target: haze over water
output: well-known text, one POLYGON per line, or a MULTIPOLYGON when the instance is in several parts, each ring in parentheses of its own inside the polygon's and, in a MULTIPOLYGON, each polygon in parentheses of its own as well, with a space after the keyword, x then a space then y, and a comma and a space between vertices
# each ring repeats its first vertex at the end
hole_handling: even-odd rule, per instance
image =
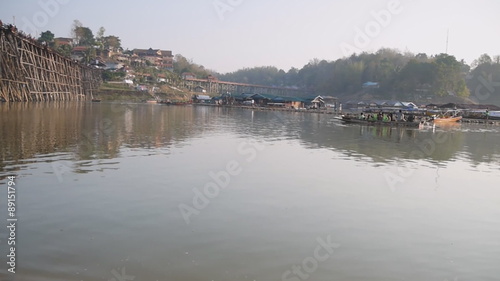
MULTIPOLYGON (((16 176, 17 200, 17 274, 7 273, 6 227, 0 229, 0 280, 119 280, 268 280, 497 280, 500 275, 500 190, 500 126, 460 124, 449 128, 410 129, 380 128, 343 124, 331 115, 194 106, 188 107, 138 104, 82 103, 32 103, 28 104, 0 104, 0 184, 4 187, 8 176, 16 176)), ((0 202, 2 218, 6 224, 7 199, 4 189, 0 202)))

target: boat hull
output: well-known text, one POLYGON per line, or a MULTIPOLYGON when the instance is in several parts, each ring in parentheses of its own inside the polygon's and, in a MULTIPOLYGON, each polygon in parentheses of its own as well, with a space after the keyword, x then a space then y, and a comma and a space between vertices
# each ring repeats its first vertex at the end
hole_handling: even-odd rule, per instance
POLYGON ((410 127, 417 128, 421 125, 420 124, 419 122, 412 122, 390 121, 372 121, 347 117, 343 116, 341 120, 346 123, 353 124, 357 124, 371 126, 379 126, 400 127, 410 127))
POLYGON ((433 122, 437 124, 448 123, 454 123, 459 122, 462 118, 462 116, 454 116, 456 117, 439 118, 434 119, 433 122))

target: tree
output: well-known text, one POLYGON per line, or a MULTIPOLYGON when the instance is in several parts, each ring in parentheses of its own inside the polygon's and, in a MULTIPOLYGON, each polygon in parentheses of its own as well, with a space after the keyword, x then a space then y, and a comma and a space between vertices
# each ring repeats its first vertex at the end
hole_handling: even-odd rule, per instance
POLYGON ((41 33, 41 34, 37 41, 41 43, 44 43, 51 47, 54 45, 54 39, 55 35, 50 31, 48 30, 46 31, 41 33))
POLYGON ((73 22, 71 29, 71 36, 72 38, 76 38, 76 31, 78 28, 83 26, 81 22, 80 21, 75 19, 73 22))
POLYGON ((104 48, 107 49, 117 50, 121 48, 121 42, 120 38, 116 36, 111 35, 109 36, 103 37, 104 48))
POLYGON ((485 64, 489 64, 493 63, 493 61, 491 57, 487 54, 482 54, 479 58, 473 61, 471 65, 473 69, 474 68, 475 68, 479 65, 485 64))
POLYGON ((82 23, 78 20, 74 20, 72 27, 71 34, 77 46, 92 46, 96 43, 95 42, 94 36, 90 28, 86 27, 83 27, 82 23))
POLYGON ((87 63, 87 64, 93 61, 96 57, 96 49, 92 47, 90 47, 85 51, 84 56, 82 60, 82 63, 87 63))
POLYGON ((297 68, 293 67, 286 73, 285 78, 285 86, 293 86, 297 85, 297 81, 298 75, 299 70, 297 68))
POLYGON ((474 68, 473 68, 468 77, 467 84, 468 88, 470 89, 472 98, 476 101, 485 104, 487 103, 498 104, 500 105, 500 89, 498 81, 500 81, 500 63, 498 63, 498 56, 493 59, 493 63, 490 63, 487 59, 477 60, 477 62, 481 61, 483 62, 479 64, 474 68))
POLYGON ((191 61, 193 60, 189 60, 183 56, 179 54, 177 54, 174 59, 174 72, 180 75, 185 72, 190 72, 194 74, 199 78, 206 78, 211 72, 207 70, 201 65, 196 64, 191 61))
POLYGON ((449 94, 454 94, 461 97, 468 97, 470 93, 465 83, 464 76, 462 72, 462 64, 457 61, 455 57, 445 54, 441 54, 435 57, 434 64, 435 70, 434 93, 439 96, 445 96, 449 94))
POLYGON ((185 72, 190 72, 190 62, 183 56, 179 54, 176 54, 174 60, 174 72, 175 72, 180 75, 185 72))
POLYGON ((399 73, 396 80, 395 86, 397 90, 404 94, 408 94, 415 93, 429 87, 434 83, 435 72, 434 64, 428 61, 425 61, 422 56, 417 55, 416 57, 408 62, 399 73))
POLYGON ((99 47, 100 50, 103 50, 105 48, 104 43, 104 38, 105 28, 101 26, 98 31, 96 35, 95 42, 99 47))
POLYGON ((55 50, 59 53, 67 57, 70 57, 71 55, 72 47, 69 45, 58 45, 60 46, 56 46, 55 50))
POLYGON ((92 46, 95 44, 95 40, 92 31, 87 27, 80 27, 75 30, 76 38, 77 45, 82 46, 92 46))
POLYGON ((100 39, 104 37, 105 29, 105 28, 101 26, 98 31, 96 35, 96 39, 100 39))
POLYGON ((422 62, 422 61, 426 62, 424 61, 428 61, 428 57, 426 53, 420 53, 416 55, 415 58, 417 60, 422 62))

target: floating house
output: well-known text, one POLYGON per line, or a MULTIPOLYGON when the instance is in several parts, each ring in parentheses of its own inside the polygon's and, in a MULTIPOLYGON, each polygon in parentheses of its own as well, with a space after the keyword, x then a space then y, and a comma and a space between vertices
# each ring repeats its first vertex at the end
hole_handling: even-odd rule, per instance
POLYGON ((332 97, 313 96, 308 98, 296 97, 279 96, 261 93, 256 94, 250 93, 243 93, 237 94, 225 93, 215 99, 213 103, 232 105, 250 105, 257 106, 274 107, 300 109, 308 108, 313 109, 326 109, 328 104, 332 104, 330 107, 335 107, 338 98, 332 97))
POLYGON ((203 104, 207 104, 212 103, 212 98, 210 96, 206 95, 193 95, 193 103, 203 104))

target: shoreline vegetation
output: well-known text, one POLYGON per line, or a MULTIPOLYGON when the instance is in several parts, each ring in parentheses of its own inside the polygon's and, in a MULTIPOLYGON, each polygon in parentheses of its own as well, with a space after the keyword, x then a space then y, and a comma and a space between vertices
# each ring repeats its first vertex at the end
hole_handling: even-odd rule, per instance
MULTIPOLYGON (((245 68, 229 73, 219 73, 196 63, 180 54, 174 54, 171 50, 155 49, 123 49, 119 36, 113 35, 105 35, 105 28, 101 26, 95 36, 90 28, 75 20, 71 28, 72 38, 57 37, 49 30, 41 33, 39 38, 28 37, 34 41, 82 64, 102 70, 102 86, 92 92, 91 99, 97 101, 128 101, 137 102, 150 100, 188 102, 195 93, 183 82, 193 80, 221 81, 282 88, 297 89, 309 96, 332 96, 343 102, 352 101, 396 100, 413 102, 419 104, 433 104, 459 103, 500 105, 500 88, 496 81, 500 81, 500 56, 490 56, 485 53, 469 65, 464 60, 447 53, 434 54, 403 52, 396 49, 382 48, 374 52, 363 52, 332 60, 313 59, 299 69, 294 67, 287 71, 273 66, 260 66, 245 68)), ((16 26, 3 24, 0 20, 0 25, 17 31, 16 26)), ((214 90, 206 89, 206 95, 215 95, 214 90)))

